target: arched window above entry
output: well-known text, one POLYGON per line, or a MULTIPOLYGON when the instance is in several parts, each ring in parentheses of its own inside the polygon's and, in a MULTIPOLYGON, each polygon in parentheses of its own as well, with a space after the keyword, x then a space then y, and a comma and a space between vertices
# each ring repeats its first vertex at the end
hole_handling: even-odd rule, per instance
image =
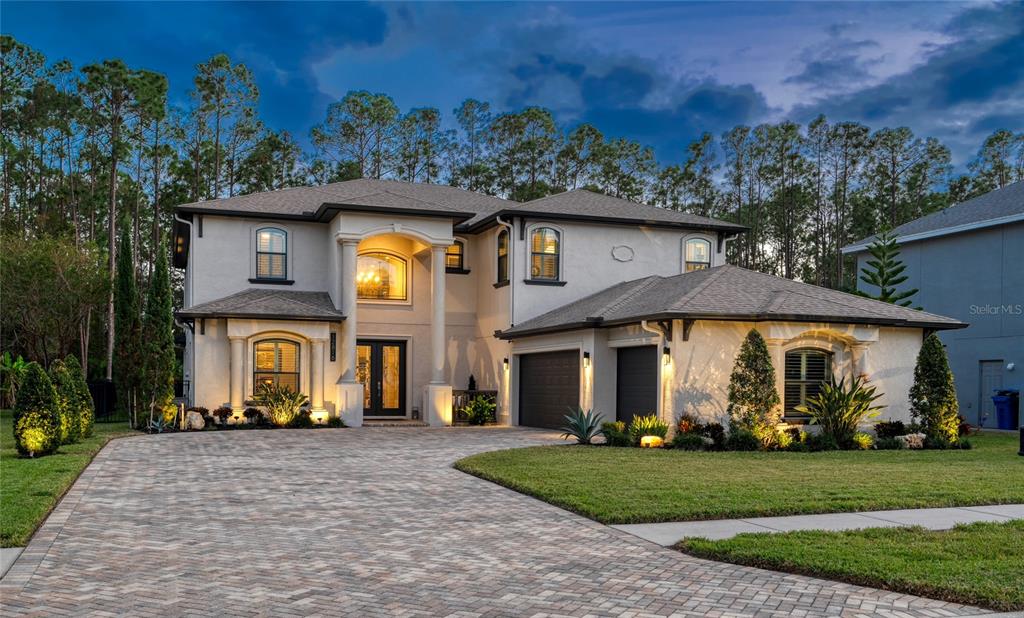
POLYGON ((268 339, 255 342, 254 346, 253 379, 254 391, 262 384, 287 387, 296 392, 300 392, 299 383, 299 344, 285 339, 268 339))
POLYGON ((408 265, 405 259, 393 254, 382 252, 368 252, 358 256, 357 263, 357 298, 365 300, 383 300, 404 301, 408 300, 408 265))
POLYGON ((557 230, 547 227, 535 228, 531 233, 531 280, 545 280, 558 281, 560 272, 560 234, 557 230))
POLYGON ((693 238, 686 241, 685 246, 685 259, 684 272, 690 272, 710 268, 711 264, 711 244, 709 240, 698 238, 693 238))
POLYGON ((257 230, 256 235, 256 279, 265 279, 282 280, 287 279, 287 233, 282 229, 271 227, 265 227, 257 230))
POLYGON ((832 373, 832 354, 825 350, 810 348, 803 348, 785 352, 785 369, 784 416, 788 419, 805 419, 809 416, 795 409, 799 406, 805 405, 809 397, 815 396, 820 393, 822 383, 829 379, 832 373))

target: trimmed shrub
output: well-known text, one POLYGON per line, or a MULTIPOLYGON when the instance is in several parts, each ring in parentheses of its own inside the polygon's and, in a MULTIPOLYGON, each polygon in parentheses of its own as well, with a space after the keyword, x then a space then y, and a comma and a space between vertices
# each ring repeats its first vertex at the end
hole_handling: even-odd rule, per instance
POLYGON ((279 427, 290 426, 298 414, 301 407, 306 403, 307 399, 305 395, 296 392, 287 386, 280 386, 268 384, 261 384, 257 390, 255 399, 258 404, 266 408, 271 423, 279 427))
POLYGON ((252 407, 247 407, 243 412, 243 416, 248 422, 252 424, 256 424, 262 415, 259 409, 252 407))
POLYGON ((343 420, 340 416, 329 417, 325 425, 330 428, 342 428, 347 427, 343 420))
POLYGON ((216 418, 221 425, 227 425, 229 419, 233 414, 233 410, 229 407, 223 406, 219 407, 213 411, 212 416, 216 418))
POLYGON ((304 429, 313 428, 315 424, 311 417, 311 413, 309 409, 299 409, 287 426, 290 428, 299 428, 304 429))
POLYGON ((715 422, 704 425, 700 433, 704 436, 711 439, 713 443, 711 448, 715 450, 720 450, 724 449, 726 441, 726 435, 725 428, 719 423, 715 422))
POLYGON ((469 425, 481 426, 494 421, 495 417, 496 405, 495 401, 490 397, 482 395, 478 395, 468 402, 463 411, 469 425))
POLYGON ((924 341, 918 355, 914 373, 914 382, 909 393, 912 417, 920 423, 922 432, 937 442, 955 442, 959 437, 959 411, 953 375, 949 367, 946 352, 938 336, 932 333, 924 341))
POLYGON ((868 450, 873 446, 874 440, 868 433, 858 432, 853 437, 853 443, 855 448, 859 450, 868 450))
POLYGON ((700 434, 704 426, 697 418, 683 412, 679 417, 677 421, 676 432, 682 434, 689 433, 700 434))
POLYGON ((19 388, 13 418, 13 428, 16 448, 21 455, 31 457, 49 454, 55 451, 60 444, 59 438, 60 422, 56 392, 48 375, 38 363, 32 362, 26 366, 24 378, 19 388))
POLYGON ((823 435, 830 436, 840 448, 854 448, 853 440, 861 422, 865 419, 877 416, 882 406, 875 406, 874 402, 882 396, 858 377, 854 377, 848 385, 844 376, 838 383, 832 377, 823 383, 818 394, 808 398, 805 405, 797 406, 797 410, 810 415, 812 423, 819 425, 823 435))
POLYGON ((618 447, 627 447, 631 445, 631 440, 625 423, 621 421, 607 422, 601 424, 601 433, 604 435, 607 445, 618 447))
POLYGON ((629 426, 629 433, 632 444, 638 445, 643 436, 656 436, 664 439, 667 435, 669 427, 668 424, 661 421, 656 415, 652 414, 643 416, 635 416, 629 426))
POLYGON ((823 433, 811 434, 809 433, 805 442, 807 449, 812 452, 829 451, 839 450, 840 446, 832 435, 823 433))
POLYGON ((894 438, 900 435, 906 435, 908 432, 907 428, 902 421, 882 421, 874 425, 874 430, 877 438, 882 439, 894 438))
POLYGON ((677 433, 671 442, 672 448, 689 451, 697 451, 702 450, 705 446, 705 437, 695 433, 690 432, 686 433, 677 433))
POLYGON ((750 431, 738 428, 731 430, 726 441, 725 445, 728 450, 739 451, 755 451, 761 449, 763 446, 760 440, 750 431))
POLYGON ((95 406, 79 361, 74 355, 69 355, 63 360, 76 391, 75 400, 77 407, 78 434, 81 440, 92 436, 95 422, 95 406))
POLYGON ((58 359, 52 363, 49 374, 56 394, 56 405, 59 423, 58 437, 60 445, 78 443, 80 430, 78 415, 77 391, 70 372, 63 360, 58 359))
POLYGON ((904 448, 903 442, 894 437, 886 437, 884 438, 880 438, 875 441, 874 447, 879 450, 899 450, 904 448))
POLYGON ((758 331, 751 329, 748 333, 735 360, 728 388, 728 412, 730 420, 730 431, 744 430, 765 439, 773 438, 775 434, 775 427, 781 419, 780 400, 775 383, 775 370, 766 343, 758 331))

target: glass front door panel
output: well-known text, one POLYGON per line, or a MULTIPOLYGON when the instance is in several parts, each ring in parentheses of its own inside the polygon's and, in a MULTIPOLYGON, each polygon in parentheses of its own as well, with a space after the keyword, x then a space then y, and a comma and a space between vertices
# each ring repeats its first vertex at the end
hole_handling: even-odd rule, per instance
POLYGON ((364 400, 363 405, 364 411, 371 409, 373 405, 372 398, 371 376, 372 370, 372 346, 368 345, 357 345, 356 374, 357 381, 363 384, 364 400))
POLYGON ((358 381, 364 385, 364 416, 405 416, 405 342, 385 341, 361 341, 357 344, 357 365, 356 372, 358 381))

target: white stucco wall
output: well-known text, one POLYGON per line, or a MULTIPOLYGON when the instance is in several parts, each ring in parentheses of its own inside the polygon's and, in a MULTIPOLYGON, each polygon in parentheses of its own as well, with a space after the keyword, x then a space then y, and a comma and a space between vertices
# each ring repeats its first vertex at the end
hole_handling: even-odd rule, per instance
MULTIPOLYGON (((681 413, 687 413, 708 422, 728 424, 727 405, 728 383, 736 356, 748 331, 754 327, 767 339, 776 370, 777 386, 781 399, 784 388, 783 362, 785 351, 796 348, 815 347, 833 352, 833 371, 839 376, 864 373, 882 395, 878 403, 886 406, 877 418, 864 425, 869 426, 881 419, 910 421, 908 393, 913 380, 913 369, 922 339, 922 329, 878 327, 858 325, 781 322, 736 322, 699 320, 694 323, 687 341, 683 341, 683 323, 675 320, 670 341, 671 363, 663 364, 659 353, 659 370, 662 377, 660 417, 672 426, 681 413)), ((591 369, 581 373, 581 406, 599 411, 608 419, 615 418, 617 348, 638 345, 661 345, 661 338, 634 325, 609 329, 590 329, 520 338, 512 343, 513 355, 572 348, 591 352, 591 369)), ((518 422, 517 396, 518 382, 514 375, 506 394, 510 403, 512 423, 518 422)))

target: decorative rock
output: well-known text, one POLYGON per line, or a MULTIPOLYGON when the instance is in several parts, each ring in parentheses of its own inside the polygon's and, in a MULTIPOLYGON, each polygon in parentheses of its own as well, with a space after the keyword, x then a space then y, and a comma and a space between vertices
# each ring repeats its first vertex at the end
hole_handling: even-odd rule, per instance
POLYGON ((186 429, 193 430, 202 430, 205 426, 205 422, 201 414, 196 411, 188 411, 186 417, 186 429))
POLYGON ((920 449, 924 448, 925 434, 921 433, 915 433, 896 437, 896 439, 902 443, 904 448, 911 449, 920 449))

